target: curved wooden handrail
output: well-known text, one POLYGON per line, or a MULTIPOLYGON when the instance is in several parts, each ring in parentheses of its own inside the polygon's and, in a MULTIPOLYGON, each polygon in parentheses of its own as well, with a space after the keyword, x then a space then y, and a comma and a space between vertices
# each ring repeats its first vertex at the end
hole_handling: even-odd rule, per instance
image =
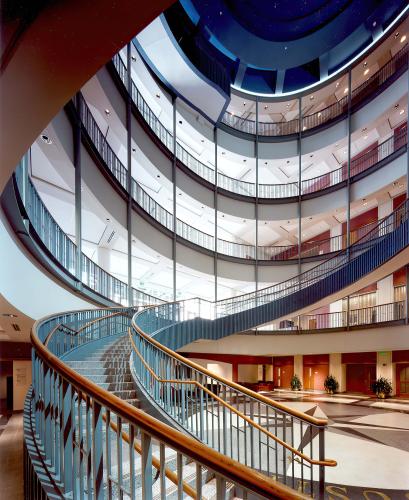
POLYGON ((173 448, 190 457, 204 466, 219 473, 230 480, 255 493, 268 498, 278 497, 287 500, 305 500, 309 497, 286 486, 281 484, 266 476, 253 470, 226 456, 154 418, 141 410, 136 408, 113 394, 103 389, 93 382, 76 372, 48 350, 38 337, 37 333, 39 326, 56 315, 51 315, 41 320, 37 320, 33 325, 30 336, 33 347, 36 351, 37 355, 64 379, 96 401, 130 423, 137 426, 153 437, 173 448))
MULTIPOLYGON (((201 372, 205 375, 219 381, 237 391, 239 391, 263 403, 282 411, 286 412, 295 417, 303 420, 317 427, 324 427, 328 425, 328 420, 312 416, 291 408, 281 403, 272 400, 243 386, 212 372, 174 351, 163 345, 142 331, 135 321, 136 314, 132 320, 132 327, 146 340, 162 351, 175 359, 196 370, 201 372)), ((177 301, 168 303, 168 304, 177 303, 177 301)), ((151 306, 146 309, 157 307, 155 306, 151 306)))
MULTIPOLYGON (((251 426, 255 428, 259 431, 291 452, 312 465, 332 466, 331 467, 338 465, 336 461, 331 459, 317 460, 311 458, 290 445, 267 430, 250 418, 225 401, 199 382, 195 380, 173 379, 161 379, 147 363, 137 348, 131 334, 131 330, 129 328, 128 332, 133 349, 145 367, 156 381, 163 384, 193 385, 205 392, 219 403, 244 420, 251 426)), ((212 376, 212 378, 218 378, 213 376, 212 376)))

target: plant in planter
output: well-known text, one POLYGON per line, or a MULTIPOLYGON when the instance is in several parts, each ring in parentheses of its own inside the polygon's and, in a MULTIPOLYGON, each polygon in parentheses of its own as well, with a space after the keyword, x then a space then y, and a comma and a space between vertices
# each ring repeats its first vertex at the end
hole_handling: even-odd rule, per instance
POLYGON ((383 377, 379 377, 375 382, 374 381, 371 387, 373 392, 375 393, 378 398, 383 399, 386 397, 390 396, 392 392, 392 387, 391 382, 387 379, 383 377))
POLYGON ((298 375, 294 374, 291 380, 290 384, 293 391, 300 391, 302 387, 302 384, 300 378, 299 379, 298 375))
POLYGON ((325 380, 324 383, 324 387, 327 393, 332 394, 333 394, 338 390, 339 386, 339 384, 335 377, 332 375, 328 375, 325 380))

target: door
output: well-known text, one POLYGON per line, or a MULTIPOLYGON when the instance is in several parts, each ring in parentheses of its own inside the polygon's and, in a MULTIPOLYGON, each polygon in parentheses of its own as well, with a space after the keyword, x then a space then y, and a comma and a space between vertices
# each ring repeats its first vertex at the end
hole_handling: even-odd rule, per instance
POLYGON ((355 392, 367 394, 371 394, 371 384, 375 381, 376 377, 376 364, 346 364, 346 392, 355 392))
POLYGON ((409 396, 409 363, 402 364, 397 364, 396 367, 397 391, 397 395, 402 396, 409 396))
POLYGON ((290 388, 291 379, 293 375, 294 371, 292 363, 287 365, 274 366, 274 386, 278 388, 290 388))
POLYGON ((329 370, 328 364, 316 364, 312 365, 308 365, 304 366, 304 388, 308 390, 324 390, 324 381, 328 374, 329 370))

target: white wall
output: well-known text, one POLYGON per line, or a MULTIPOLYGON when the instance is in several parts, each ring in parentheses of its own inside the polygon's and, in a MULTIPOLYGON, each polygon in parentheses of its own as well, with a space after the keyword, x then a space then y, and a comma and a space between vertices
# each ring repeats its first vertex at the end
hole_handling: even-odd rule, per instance
POLYGON ((329 374, 335 377, 339 384, 339 392, 344 392, 346 389, 346 370, 344 365, 342 365, 341 360, 342 356, 341 353, 330 353, 329 358, 329 374))
POLYGON ((383 351, 381 352, 377 352, 377 358, 376 375, 377 379, 383 377, 389 380, 392 384, 393 391, 391 392, 393 396, 396 392, 396 372, 395 365, 392 361, 392 352, 388 351, 383 351))
POLYGON ((31 361, 13 361, 13 411, 23 410, 24 406, 24 402, 26 394, 31 383, 32 378, 31 367, 31 361))

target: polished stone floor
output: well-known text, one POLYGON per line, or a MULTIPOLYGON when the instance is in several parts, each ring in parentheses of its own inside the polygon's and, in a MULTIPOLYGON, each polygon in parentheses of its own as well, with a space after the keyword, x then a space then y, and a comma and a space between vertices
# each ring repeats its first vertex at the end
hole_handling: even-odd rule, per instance
POLYGON ((23 489, 23 413, 16 413, 11 415, 0 415, 0 500, 22 500, 24 496, 23 489))
POLYGON ((334 468, 327 468, 326 475, 328 498, 397 499, 409 499, 409 401, 398 399, 379 400, 361 395, 344 394, 329 396, 325 394, 275 391, 263 394, 297 409, 319 417, 327 417, 329 423, 326 439, 326 457, 337 460, 338 466, 334 468))

